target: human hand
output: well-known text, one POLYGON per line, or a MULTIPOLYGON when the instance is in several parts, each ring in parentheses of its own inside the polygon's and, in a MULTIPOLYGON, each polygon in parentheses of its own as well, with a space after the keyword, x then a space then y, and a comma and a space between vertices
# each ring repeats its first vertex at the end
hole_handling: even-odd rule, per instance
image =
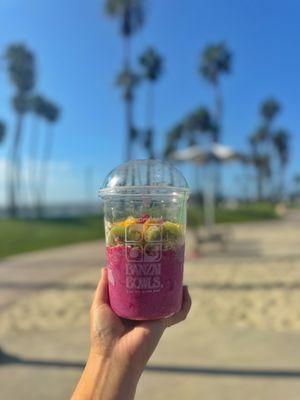
POLYGON ((134 321, 126 320, 117 316, 113 311, 109 305, 108 294, 108 286, 107 269, 103 267, 101 278, 95 293, 90 314, 90 323, 91 353, 97 354, 106 357, 112 357, 118 362, 134 367, 142 372, 148 360, 156 347, 161 336, 166 328, 179 322, 185 319, 191 306, 191 300, 186 285, 183 290, 183 301, 181 310, 176 314, 168 318, 150 321, 134 321))
POLYGON ((90 350, 86 368, 72 399, 92 399, 115 400, 119 399, 126 400, 133 399, 137 382, 165 329, 184 320, 189 312, 191 305, 191 298, 185 285, 183 289, 182 309, 172 316, 164 319, 148 321, 130 321, 119 317, 114 313, 109 304, 107 268, 102 268, 101 278, 96 290, 90 312, 90 350), (93 395, 84 397, 82 393, 82 387, 85 394, 93 386, 93 395), (97 377, 100 383, 96 385, 94 381, 97 377), (80 396, 76 397, 79 392, 80 396))

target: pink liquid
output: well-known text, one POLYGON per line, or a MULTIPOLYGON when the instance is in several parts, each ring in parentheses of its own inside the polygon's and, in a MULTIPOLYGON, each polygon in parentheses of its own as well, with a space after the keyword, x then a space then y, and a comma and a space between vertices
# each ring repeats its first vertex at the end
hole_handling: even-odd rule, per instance
POLYGON ((173 314, 179 311, 181 307, 182 297, 182 289, 184 254, 184 246, 177 247, 176 249, 167 248, 163 248, 158 251, 150 249, 147 255, 143 255, 143 250, 124 245, 120 245, 111 247, 107 246, 106 251, 107 263, 109 275, 109 297, 111 307, 118 316, 135 320, 147 320, 164 318, 173 314))

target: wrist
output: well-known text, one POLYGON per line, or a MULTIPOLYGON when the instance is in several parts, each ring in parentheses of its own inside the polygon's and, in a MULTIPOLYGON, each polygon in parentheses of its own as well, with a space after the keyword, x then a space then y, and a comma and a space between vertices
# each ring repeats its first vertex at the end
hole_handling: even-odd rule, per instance
POLYGON ((103 356, 91 351, 89 354, 85 370, 85 372, 89 377, 91 387, 93 387, 93 398, 97 399, 114 400, 133 400, 135 393, 137 384, 142 371, 143 370, 135 370, 131 364, 131 366, 125 362, 118 360, 113 356, 103 356))

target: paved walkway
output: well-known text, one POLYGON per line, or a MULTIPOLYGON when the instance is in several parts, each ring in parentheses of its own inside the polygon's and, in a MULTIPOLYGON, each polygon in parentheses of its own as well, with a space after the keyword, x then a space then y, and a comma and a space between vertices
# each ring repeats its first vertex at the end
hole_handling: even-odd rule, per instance
POLYGON ((100 242, 87 243, 72 245, 54 249, 21 255, 0 262, 0 309, 25 296, 35 294, 39 291, 43 291, 52 287, 63 287, 66 279, 84 272, 88 269, 94 269, 105 264, 105 259, 104 244, 100 242))
MULTIPOLYGON (((299 211, 288 214, 287 220, 256 224, 234 225, 226 228, 231 233, 227 253, 205 247, 201 259, 186 262, 185 279, 191 288, 193 305, 189 318, 183 323, 166 331, 140 382, 136 400, 186 399, 225 400, 298 400, 300 391, 300 324, 299 304, 300 258, 299 211)), ((86 355, 88 343, 88 307, 99 273, 99 267, 104 261, 103 245, 94 242, 15 257, 0 263, 0 342, 6 354, 0 361, 0 398, 11 400, 52 400, 68 398, 80 374, 86 355)))

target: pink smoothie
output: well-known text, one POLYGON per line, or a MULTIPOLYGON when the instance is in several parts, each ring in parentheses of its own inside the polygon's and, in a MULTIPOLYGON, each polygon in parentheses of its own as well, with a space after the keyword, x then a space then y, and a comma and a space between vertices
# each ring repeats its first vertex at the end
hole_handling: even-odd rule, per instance
POLYGON ((136 320, 147 320, 164 318, 173 314, 180 310, 182 298, 182 287, 184 255, 184 245, 174 248, 164 248, 154 247, 143 250, 137 246, 120 245, 116 246, 106 246, 106 252, 109 280, 109 294, 110 304, 115 313, 121 317, 136 320))

